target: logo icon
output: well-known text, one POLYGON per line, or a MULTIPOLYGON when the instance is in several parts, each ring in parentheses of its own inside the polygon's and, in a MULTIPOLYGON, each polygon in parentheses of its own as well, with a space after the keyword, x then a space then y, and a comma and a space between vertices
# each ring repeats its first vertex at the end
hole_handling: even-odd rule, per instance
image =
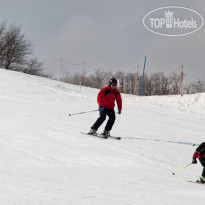
POLYGON ((172 28, 173 22, 173 10, 172 12, 168 10, 167 12, 165 9, 165 14, 166 24, 166 28, 172 28))
POLYGON ((203 26, 204 22, 204 20, 202 16, 197 12, 195 10, 184 7, 173 6, 169 6, 167 7, 162 7, 151 11, 144 16, 143 21, 144 26, 150 31, 156 34, 167 36, 182 36, 187 35, 193 33, 197 31, 203 26))

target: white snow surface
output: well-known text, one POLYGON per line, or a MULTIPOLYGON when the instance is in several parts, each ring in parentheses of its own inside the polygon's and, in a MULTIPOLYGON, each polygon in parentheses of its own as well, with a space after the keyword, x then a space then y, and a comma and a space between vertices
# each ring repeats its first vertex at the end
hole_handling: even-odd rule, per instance
MULTIPOLYGON (((204 204, 205 185, 190 183, 185 180, 195 180, 201 175, 202 167, 199 163, 188 167, 174 176, 171 174, 191 162, 193 153, 195 149, 192 144, 199 144, 205 140, 204 134, 205 130, 204 122, 205 118, 205 93, 181 96, 161 96, 143 97, 128 95, 122 95, 123 107, 121 115, 116 114, 116 121, 111 132, 112 136, 121 136, 122 140, 107 139, 107 140, 81 134, 80 131, 87 132, 98 117, 98 112, 69 116, 70 113, 74 113, 98 109, 96 97, 99 90, 83 87, 80 92, 79 86, 70 85, 53 80, 0 69, 0 76, 0 198, 0 205, 58 205, 76 205, 80 204, 115 205, 183 205, 195 204, 200 205, 204 204)), ((103 131, 104 123, 97 132, 103 131)))

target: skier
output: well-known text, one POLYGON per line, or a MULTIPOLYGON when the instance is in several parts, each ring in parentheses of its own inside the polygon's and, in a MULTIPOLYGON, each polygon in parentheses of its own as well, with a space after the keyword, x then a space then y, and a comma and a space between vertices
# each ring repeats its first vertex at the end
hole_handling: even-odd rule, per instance
POLYGON ((204 142, 200 144, 195 151, 193 155, 192 163, 194 164, 198 163, 197 162, 196 158, 198 158, 202 166, 204 167, 202 172, 202 176, 201 176, 199 181, 197 182, 205 183, 205 142, 204 142))
POLYGON ((105 120, 106 119, 106 115, 108 115, 109 119, 102 134, 102 135, 109 136, 110 136, 110 131, 112 128, 115 121, 115 113, 114 109, 115 105, 115 100, 116 100, 118 108, 118 114, 121 114, 122 106, 122 100, 120 92, 116 89, 117 85, 117 81, 114 77, 109 80, 109 85, 108 85, 100 90, 97 96, 97 100, 99 107, 99 112, 100 116, 96 121, 91 128, 90 132, 87 134, 97 135, 97 133, 96 133, 98 129, 105 120))

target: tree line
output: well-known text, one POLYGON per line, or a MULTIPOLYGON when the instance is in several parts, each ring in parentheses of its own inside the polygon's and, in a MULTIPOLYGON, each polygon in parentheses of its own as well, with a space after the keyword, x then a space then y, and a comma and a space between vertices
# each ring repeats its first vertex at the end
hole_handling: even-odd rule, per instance
MULTIPOLYGON (((122 93, 131 94, 141 95, 142 87, 142 77, 143 76, 138 73, 127 73, 122 71, 118 71, 114 73, 110 71, 111 72, 107 72, 98 70, 94 73, 89 75, 82 75, 81 73, 77 73, 77 72, 73 74, 69 73, 66 74, 61 80, 65 82, 74 84, 78 85, 81 83, 82 86, 85 86, 99 89, 108 84, 109 79, 113 76, 117 79, 119 79, 119 83, 118 86, 122 93)), ((145 74, 144 76, 143 91, 145 96, 156 95, 172 95, 179 94, 180 90, 181 82, 181 76, 174 74, 170 76, 167 77, 166 75, 161 72, 147 76, 149 75, 145 74)))
POLYGON ((192 94, 205 92, 205 81, 203 81, 199 79, 197 81, 189 83, 190 84, 185 85, 183 91, 184 89, 184 94, 192 94))
MULTIPOLYGON (((97 88, 99 89, 108 84, 109 79, 113 76, 117 79, 119 79, 119 85, 118 83, 119 88, 122 93, 131 94, 141 95, 142 89, 142 75, 138 73, 127 73, 122 71, 118 71, 114 73, 110 71, 108 72, 97 70, 95 73, 88 75, 77 72, 73 74, 68 72, 65 76, 61 78, 61 81, 77 85, 80 85, 88 87, 97 88)), ((145 96, 160 95, 169 95, 188 94, 192 94, 201 92, 205 92, 205 82, 200 80, 190 83, 183 87, 182 82, 182 77, 180 73, 174 73, 170 75, 165 75, 162 71, 157 73, 147 75, 145 72, 143 83, 143 93, 145 96)), ((183 77, 184 79, 184 74, 183 77)))

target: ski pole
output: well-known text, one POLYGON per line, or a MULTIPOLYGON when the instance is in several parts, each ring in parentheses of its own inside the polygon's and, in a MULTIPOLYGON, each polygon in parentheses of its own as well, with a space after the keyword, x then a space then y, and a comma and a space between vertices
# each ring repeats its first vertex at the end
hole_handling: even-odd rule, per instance
POLYGON ((100 111, 98 110, 100 109, 96 110, 82 112, 77 113, 69 114, 69 116, 75 115, 88 113, 91 112, 100 111))
POLYGON ((193 163, 190 163, 185 166, 172 173, 174 175, 178 173, 191 165, 193 163))

